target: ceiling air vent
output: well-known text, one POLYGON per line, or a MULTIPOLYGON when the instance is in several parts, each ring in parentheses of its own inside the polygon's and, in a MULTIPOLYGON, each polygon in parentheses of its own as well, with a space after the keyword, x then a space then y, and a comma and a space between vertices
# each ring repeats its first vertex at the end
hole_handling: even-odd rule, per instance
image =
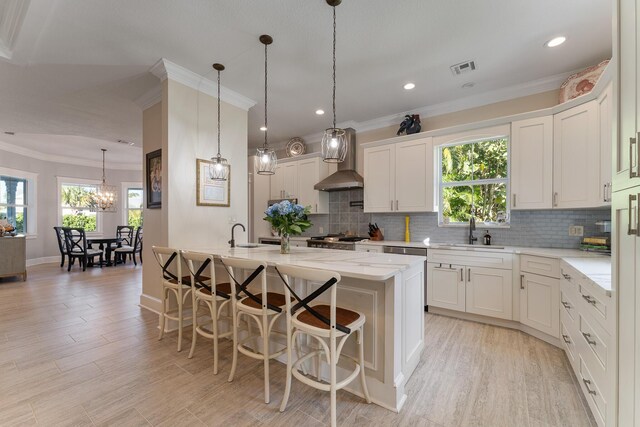
POLYGON ((454 76, 460 75, 465 73, 470 72, 476 69, 476 65, 474 60, 471 60, 453 65, 450 68, 454 76))

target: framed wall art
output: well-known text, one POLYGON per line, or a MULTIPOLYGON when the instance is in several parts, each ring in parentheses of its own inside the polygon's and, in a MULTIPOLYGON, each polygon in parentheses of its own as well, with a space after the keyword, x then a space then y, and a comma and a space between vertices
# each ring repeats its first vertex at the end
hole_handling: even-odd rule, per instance
POLYGON ((226 166, 229 168, 228 180, 224 181, 220 181, 211 179, 210 168, 214 166, 212 161, 200 159, 196 159, 196 167, 197 183, 196 188, 197 194, 197 198, 196 202, 197 206, 213 206, 230 207, 230 187, 231 175, 230 166, 226 166))
POLYGON ((161 208, 162 204, 162 149, 157 150, 146 154, 146 180, 147 202, 147 208, 152 209, 161 208))

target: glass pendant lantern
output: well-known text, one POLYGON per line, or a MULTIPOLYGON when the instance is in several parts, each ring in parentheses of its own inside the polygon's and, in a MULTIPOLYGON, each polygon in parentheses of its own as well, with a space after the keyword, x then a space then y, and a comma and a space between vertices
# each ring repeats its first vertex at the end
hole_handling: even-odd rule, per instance
POLYGON ((324 161, 330 163, 340 163, 344 161, 347 153, 347 142, 344 129, 336 128, 336 12, 335 7, 341 3, 341 0, 325 0, 333 9, 333 72, 332 76, 333 84, 332 100, 333 114, 333 127, 325 130, 321 143, 322 155, 324 161))
POLYGON ((106 149, 101 149, 102 153, 102 183, 92 195, 90 202, 90 210, 94 212, 116 212, 117 202, 117 190, 115 186, 109 185, 106 183, 105 164, 105 157, 106 149))
POLYGON ((267 35, 261 35, 259 38, 260 42, 264 45, 265 58, 264 63, 264 79, 265 83, 264 88, 264 115, 265 113, 263 132, 264 130, 264 141, 263 146, 257 149, 256 173, 262 175, 271 175, 275 174, 277 163, 277 156, 275 152, 268 144, 267 109, 268 82, 267 63, 268 65, 267 49, 268 45, 272 44, 273 40, 271 36, 267 35))
POLYGON ((223 158, 220 151, 221 136, 221 119, 220 121, 221 113, 220 88, 221 85, 220 80, 220 72, 225 69, 224 65, 216 63, 212 66, 217 72, 217 144, 218 150, 216 156, 211 158, 212 164, 210 170, 210 179, 217 181, 227 181, 229 173, 229 165, 227 159, 223 158))

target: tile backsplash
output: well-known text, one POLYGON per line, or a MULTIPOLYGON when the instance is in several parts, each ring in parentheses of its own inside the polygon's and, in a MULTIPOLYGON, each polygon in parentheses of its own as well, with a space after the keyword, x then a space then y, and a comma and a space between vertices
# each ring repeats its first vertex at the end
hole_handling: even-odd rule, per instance
MULTIPOLYGON (((568 235, 570 226, 584 226, 584 236, 599 235, 594 224, 599 220, 610 220, 611 213, 609 208, 591 209, 543 210, 511 211, 511 228, 489 228, 493 244, 502 245, 559 248, 577 248, 582 238, 568 235)), ((351 231, 366 237, 369 222, 377 223, 379 227, 384 229, 385 240, 404 240, 405 214, 399 213, 369 214, 363 213, 362 207, 350 207, 350 201, 363 201, 363 189, 330 193, 330 215, 311 215, 313 227, 306 231, 307 236, 351 231)), ((438 227, 437 213, 409 213, 411 241, 421 241, 429 236, 432 242, 466 243, 468 229, 460 227, 438 227)), ((479 226, 474 235, 480 239, 486 230, 479 226)))

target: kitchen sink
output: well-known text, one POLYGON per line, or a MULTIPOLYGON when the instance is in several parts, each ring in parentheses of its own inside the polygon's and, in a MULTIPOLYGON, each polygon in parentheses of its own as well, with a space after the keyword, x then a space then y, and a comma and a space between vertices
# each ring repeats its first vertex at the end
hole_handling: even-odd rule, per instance
POLYGON ((260 246, 259 244, 237 244, 236 247, 239 248, 256 248, 260 246))
POLYGON ((462 244, 442 244, 441 246, 445 247, 462 248, 467 249, 482 250, 503 249, 504 249, 504 246, 497 246, 493 245, 487 246, 480 245, 462 244))

